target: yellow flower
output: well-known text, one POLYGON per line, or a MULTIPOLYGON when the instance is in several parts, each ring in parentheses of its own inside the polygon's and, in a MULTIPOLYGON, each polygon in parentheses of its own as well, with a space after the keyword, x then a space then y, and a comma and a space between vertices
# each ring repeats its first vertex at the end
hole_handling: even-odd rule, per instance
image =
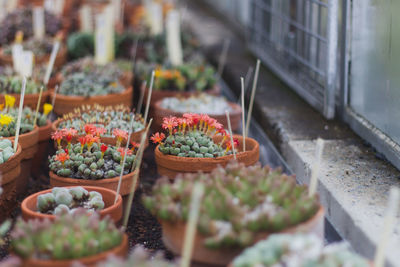
POLYGON ((47 103, 46 102, 43 106, 43 112, 46 117, 53 109, 53 106, 51 104, 47 103))
POLYGON ((6 114, 0 114, 0 122, 1 126, 8 125, 15 120, 14 119, 14 118, 6 114))
POLYGON ((9 108, 13 108, 16 100, 15 97, 14 97, 10 95, 5 95, 5 104, 6 108, 9 107, 9 108))

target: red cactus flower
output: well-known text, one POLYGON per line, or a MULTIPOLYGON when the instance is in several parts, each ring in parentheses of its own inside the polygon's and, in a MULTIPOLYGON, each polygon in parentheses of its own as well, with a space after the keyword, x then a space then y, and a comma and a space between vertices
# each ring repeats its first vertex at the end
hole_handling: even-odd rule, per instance
POLYGON ((69 155, 66 153, 60 153, 55 156, 55 160, 61 162, 62 164, 63 166, 65 162, 65 161, 69 159, 69 155))
POLYGON ((165 134, 164 133, 160 133, 158 132, 154 134, 150 137, 150 139, 151 141, 156 144, 161 144, 162 142, 165 138, 165 134))
POLYGON ((63 139, 64 135, 62 130, 57 130, 57 131, 51 134, 51 139, 56 141, 59 149, 61 149, 61 140, 63 139))
POLYGON ((133 141, 130 142, 130 143, 132 146, 132 150, 138 149, 140 146, 140 144, 133 141))
POLYGON ((80 142, 81 146, 84 146, 85 145, 87 141, 86 136, 81 136, 83 137, 79 137, 78 140, 80 142))
POLYGON ((90 151, 93 144, 93 143, 98 142, 99 142, 99 137, 95 136, 91 135, 93 134, 89 134, 85 136, 86 141, 88 148, 89 152, 90 151))
POLYGON ((163 120, 162 128, 164 129, 168 129, 170 134, 171 135, 174 128, 178 126, 177 118, 172 116, 168 116, 170 117, 164 117, 163 120))
POLYGON ((132 155, 133 152, 132 151, 128 149, 129 150, 125 150, 125 148, 121 147, 120 147, 116 150, 120 153, 121 157, 121 161, 120 163, 121 165, 123 160, 125 156, 126 155, 132 155))
POLYGON ((67 148, 63 150, 65 151, 65 153, 69 154, 69 150, 67 148))
POLYGON ((100 148, 101 152, 101 157, 103 160, 104 154, 106 152, 108 148, 109 147, 104 144, 102 144, 100 148))
POLYGON ((73 136, 74 138, 77 134, 78 133, 77 130, 73 129, 74 128, 71 128, 67 129, 63 129, 62 132, 63 130, 63 135, 64 135, 69 145, 71 143, 73 136))
POLYGON ((128 132, 121 129, 117 129, 117 128, 113 130, 113 134, 117 139, 117 143, 116 145, 118 148, 121 144, 122 140, 127 140, 128 138, 128 132))
POLYGON ((103 135, 107 132, 107 129, 106 129, 102 127, 99 127, 95 129, 95 134, 98 138, 99 137, 103 135))
POLYGON ((85 130, 86 134, 92 134, 92 135, 96 134, 96 126, 92 124, 86 124, 84 127, 84 132, 85 130))

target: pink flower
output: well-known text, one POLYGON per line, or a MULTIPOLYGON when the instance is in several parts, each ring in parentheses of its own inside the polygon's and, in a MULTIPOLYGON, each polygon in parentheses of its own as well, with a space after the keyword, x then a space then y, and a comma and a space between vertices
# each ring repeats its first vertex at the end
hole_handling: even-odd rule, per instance
POLYGON ((164 117, 163 120, 162 128, 164 129, 168 129, 170 134, 172 134, 173 127, 174 128, 178 126, 178 122, 176 117, 171 116, 169 117, 164 117))

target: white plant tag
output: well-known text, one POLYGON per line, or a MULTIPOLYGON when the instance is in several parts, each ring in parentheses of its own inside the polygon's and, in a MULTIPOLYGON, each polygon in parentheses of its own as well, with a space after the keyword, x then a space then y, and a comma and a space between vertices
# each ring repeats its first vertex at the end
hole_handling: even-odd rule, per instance
POLYGON ((103 14, 100 14, 96 15, 96 19, 95 40, 95 60, 96 64, 103 65, 107 64, 108 60, 107 55, 107 38, 106 15, 102 13, 103 14))
POLYGON ((12 53, 13 67, 14 71, 19 73, 20 71, 22 59, 23 47, 21 44, 13 44, 12 47, 12 53))
POLYGON ((108 5, 105 9, 104 14, 105 12, 106 24, 106 44, 107 62, 114 60, 114 56, 115 52, 114 47, 114 9, 112 5, 108 5))
POLYGON ((22 62, 20 71, 20 75, 21 75, 28 78, 32 76, 34 61, 34 55, 32 51, 23 51, 22 54, 22 62))
POLYGON ((177 66, 177 65, 181 65, 183 61, 183 57, 181 41, 180 30, 180 22, 179 13, 175 10, 168 12, 166 24, 167 34, 167 46, 169 59, 172 65, 177 66))
POLYGON ((117 23, 118 23, 120 18, 122 14, 121 13, 121 0, 112 0, 112 4, 114 12, 114 22, 117 23))
POLYGON ((83 32, 93 32, 93 22, 91 10, 90 6, 86 5, 83 5, 80 10, 80 30, 83 32))
POLYGON ((16 9, 18 1, 16 0, 9 0, 5 2, 9 3, 8 4, 7 7, 7 11, 10 12, 11 12, 15 9, 16 9))
POLYGON ((33 24, 34 38, 40 40, 44 38, 45 34, 45 26, 44 15, 44 11, 43 7, 39 7, 37 6, 33 8, 33 14, 32 19, 33 17, 33 24))
POLYGON ((155 3, 151 3, 150 8, 151 31, 152 36, 153 35, 157 35, 162 33, 163 31, 163 17, 162 8, 161 4, 155 3))

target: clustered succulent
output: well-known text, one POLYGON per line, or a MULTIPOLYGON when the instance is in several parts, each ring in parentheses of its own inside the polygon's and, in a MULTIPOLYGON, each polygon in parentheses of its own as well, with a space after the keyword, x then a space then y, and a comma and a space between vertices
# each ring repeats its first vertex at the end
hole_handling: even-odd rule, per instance
POLYGON ((297 185, 294 177, 287 176, 280 171, 258 165, 247 167, 236 162, 231 162, 225 167, 218 167, 208 174, 201 173, 180 175, 172 182, 166 177, 159 179, 153 188, 151 196, 145 196, 143 200, 145 207, 161 220, 172 222, 187 221, 192 189, 196 182, 204 183, 205 191, 201 204, 198 231, 205 236, 204 245, 209 248, 216 248, 236 246, 245 247, 252 244, 257 233, 262 232, 278 232, 306 221, 313 217, 319 209, 319 203, 317 195, 310 197, 306 186, 297 185))
POLYGON ((37 199, 37 210, 42 213, 47 214, 51 214, 60 215, 68 213, 72 213, 76 212, 79 208, 83 208, 90 211, 97 211, 103 209, 105 205, 103 201, 102 195, 98 192, 94 191, 89 192, 82 187, 78 186, 73 188, 54 187, 51 192, 39 195, 37 199))
POLYGON ((127 107, 123 105, 113 106, 101 106, 96 104, 92 106, 83 106, 75 110, 73 113, 65 114, 62 121, 58 124, 58 129, 71 128, 77 130, 79 135, 85 134, 84 126, 89 123, 93 124, 97 127, 103 127, 107 131, 99 137, 112 137, 114 129, 120 129, 125 131, 129 131, 132 117, 135 117, 132 127, 132 133, 145 129, 143 118, 139 114, 135 114, 127 107))
MULTIPOLYGON (((16 131, 16 126, 18 114, 18 109, 14 108, 15 101, 15 97, 9 95, 5 95, 5 108, 3 104, 0 107, 0 137, 7 137, 14 136, 16 131)), ((34 128, 35 112, 29 107, 24 107, 21 118, 20 130, 20 134, 23 134, 32 131, 34 128)), ((52 105, 47 103, 43 107, 43 113, 38 112, 38 115, 36 123, 39 127, 47 125, 47 119, 48 115, 52 109, 52 105)))
MULTIPOLYGON (((17 31, 22 31, 25 38, 33 37, 32 12, 32 8, 19 8, 7 14, 7 15, 0 24, 0 45, 4 45, 10 43, 14 40, 17 31)), ((62 25, 61 20, 54 15, 49 12, 45 11, 45 29, 46 35, 55 36, 61 28, 62 25)))
MULTIPOLYGON (((232 146, 230 137, 221 124, 214 119, 204 114, 198 115, 200 114, 185 113, 182 118, 172 117, 172 116, 164 118, 162 128, 169 131, 167 138, 164 133, 155 133, 150 139, 155 143, 160 144, 159 149, 163 154, 174 155, 180 157, 213 158, 224 156, 228 155, 232 153, 232 146), (217 136, 222 136, 222 140, 218 143, 215 143, 213 138, 217 136)), ((236 148, 238 144, 238 140, 234 139, 234 147, 236 148)))
MULTIPOLYGON (((10 140, 6 139, 0 139, 0 164, 9 161, 7 160, 15 154, 12 146, 12 142, 10 140)), ((0 196, 2 191, 1 187, 0 186, 0 196)))
POLYGON ((201 63, 186 63, 176 67, 165 65, 163 66, 138 62, 136 67, 138 75, 142 80, 149 80, 150 78, 151 70, 155 68, 155 75, 153 89, 156 90, 185 91, 197 91, 199 92, 213 88, 217 82, 215 69, 212 66, 201 63))
MULTIPOLYGON (((50 54, 52 50, 53 44, 53 40, 50 38, 46 37, 46 38, 38 40, 33 38, 23 42, 22 45, 24 50, 28 50, 33 52, 36 57, 39 56, 44 56, 50 54)), ((8 45, 3 48, 3 52, 8 55, 12 55, 12 45, 8 45)))
MULTIPOLYGON (((34 81, 42 81, 45 74, 46 73, 47 65, 43 64, 45 65, 35 65, 33 69, 33 72, 31 78, 34 81)), ((20 75, 11 67, 13 66, 0 66, 0 77, 3 76, 8 77, 12 76, 16 76, 20 75)), ((53 68, 51 75, 53 78, 56 73, 56 68, 53 68)), ((29 78, 28 82, 30 80, 29 78)), ((46 90, 46 88, 43 89, 46 90)))
POLYGON ((199 94, 191 96, 187 98, 183 97, 170 97, 164 98, 161 102, 161 108, 172 110, 176 112, 184 113, 188 112, 192 113, 220 115, 225 114, 225 110, 231 111, 232 109, 230 106, 228 101, 223 97, 219 96, 215 96, 204 93, 199 94))
POLYGON ((131 266, 140 267, 174 267, 179 265, 175 262, 169 262, 164 259, 163 253, 159 252, 152 256, 148 253, 144 247, 137 245, 129 255, 127 259, 123 259, 115 256, 111 256, 105 261, 97 265, 97 267, 133 267, 131 266))
MULTIPOLYGON (((18 76, 0 76, 0 94, 20 94, 22 89, 22 78, 18 76)), ((27 82, 25 92, 27 94, 36 94, 40 92, 41 84, 31 79, 28 79, 27 82)), ((45 86, 43 90, 47 90, 45 86)))
POLYGON ((257 267, 288 266, 306 267, 310 266, 317 267, 339 267, 343 266, 364 267, 370 266, 367 260, 356 254, 350 251, 346 243, 332 244, 324 247, 321 239, 313 235, 297 234, 275 234, 270 236, 267 240, 261 241, 252 247, 248 248, 239 256, 233 262, 233 267, 257 267))
POLYGON ((89 179, 94 180, 108 178, 112 178, 121 174, 124 157, 126 156, 123 175, 125 175, 131 172, 135 161, 138 144, 132 142, 132 148, 127 150, 119 145, 128 138, 128 132, 118 129, 114 129, 113 134, 117 140, 117 146, 107 145, 101 142, 100 135, 106 131, 104 128, 99 128, 91 124, 87 124, 84 128, 87 135, 79 137, 79 143, 72 144, 73 138, 77 137, 77 130, 71 128, 59 130, 52 134, 52 139, 57 142, 58 150, 55 155, 49 158, 50 170, 59 176, 81 179, 89 179), (67 140, 67 146, 64 150, 60 141, 67 140))
POLYGON ((21 258, 29 258, 46 260, 51 259, 56 260, 75 259, 93 255, 109 250, 121 244, 123 237, 123 231, 117 228, 109 217, 101 219, 97 213, 88 214, 86 210, 81 209, 71 215, 59 216, 52 222, 49 220, 31 220, 26 222, 19 218, 15 227, 11 233, 11 250, 21 258))

